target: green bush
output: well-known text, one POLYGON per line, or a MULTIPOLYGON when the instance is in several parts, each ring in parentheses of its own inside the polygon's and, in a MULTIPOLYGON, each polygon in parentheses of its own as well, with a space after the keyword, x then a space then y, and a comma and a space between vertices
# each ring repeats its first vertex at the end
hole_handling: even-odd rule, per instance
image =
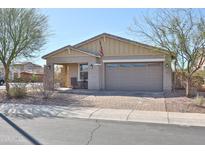
POLYGON ((36 75, 34 73, 31 78, 31 82, 36 82, 38 79, 36 75))
POLYGON ((14 85, 14 87, 11 87, 9 91, 10 98, 11 97, 18 98, 22 98, 26 96, 27 95, 27 91, 26 86, 19 85, 21 86, 17 85, 19 86, 14 85))

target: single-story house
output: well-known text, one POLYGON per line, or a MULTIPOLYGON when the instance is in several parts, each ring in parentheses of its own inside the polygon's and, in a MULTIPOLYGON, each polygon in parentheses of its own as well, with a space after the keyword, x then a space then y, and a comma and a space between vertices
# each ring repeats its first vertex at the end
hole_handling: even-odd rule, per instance
POLYGON ((72 46, 70 45, 63 47, 44 56, 42 58, 46 60, 46 65, 44 69, 45 73, 45 86, 48 88, 54 88, 54 64, 63 65, 63 72, 62 76, 65 87, 94 89, 111 90, 124 90, 147 91, 170 91, 172 87, 171 55, 168 51, 148 45, 117 36, 105 33, 103 33, 72 46))

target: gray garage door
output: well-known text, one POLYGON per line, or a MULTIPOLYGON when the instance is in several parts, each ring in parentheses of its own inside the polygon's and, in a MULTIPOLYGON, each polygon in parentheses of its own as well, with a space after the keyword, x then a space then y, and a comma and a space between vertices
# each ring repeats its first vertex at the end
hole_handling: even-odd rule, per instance
POLYGON ((105 78, 106 84, 106 89, 113 90, 126 90, 147 91, 162 91, 163 75, 163 67, 162 63, 113 63, 111 64, 106 64, 106 80, 105 78))

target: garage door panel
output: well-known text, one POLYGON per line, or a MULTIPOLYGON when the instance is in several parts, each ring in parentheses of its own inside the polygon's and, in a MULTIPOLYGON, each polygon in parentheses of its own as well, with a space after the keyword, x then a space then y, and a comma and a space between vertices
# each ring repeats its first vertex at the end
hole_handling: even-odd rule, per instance
POLYGON ((148 91, 162 91, 162 63, 123 63, 119 64, 106 64, 106 89, 115 90, 129 90, 148 91))

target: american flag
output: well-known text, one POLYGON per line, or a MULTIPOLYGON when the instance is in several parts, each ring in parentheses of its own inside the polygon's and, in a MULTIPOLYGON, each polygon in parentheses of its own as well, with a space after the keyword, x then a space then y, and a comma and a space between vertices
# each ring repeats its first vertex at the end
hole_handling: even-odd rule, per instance
POLYGON ((99 53, 102 58, 104 56, 104 52, 102 46, 101 41, 99 41, 100 46, 100 50, 99 53))

